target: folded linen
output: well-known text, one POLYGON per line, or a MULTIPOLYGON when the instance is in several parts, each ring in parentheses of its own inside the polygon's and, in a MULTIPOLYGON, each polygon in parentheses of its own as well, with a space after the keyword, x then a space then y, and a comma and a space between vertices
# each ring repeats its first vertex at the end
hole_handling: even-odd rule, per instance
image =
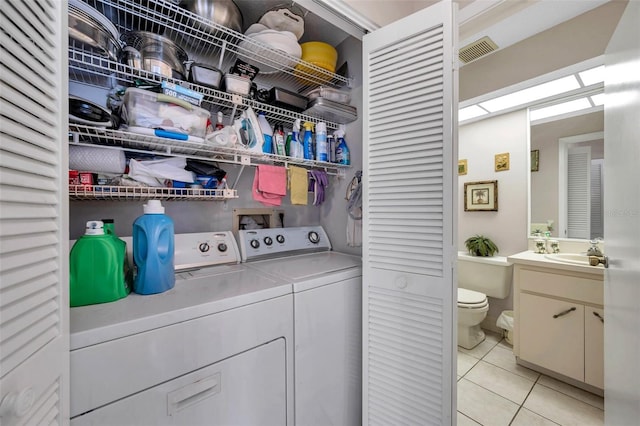
POLYGON ((294 166, 289 166, 289 174, 290 196, 292 205, 308 205, 308 174, 306 169, 294 166))
POLYGON ((262 165, 257 165, 255 172, 252 193, 253 199, 267 205, 280 206, 282 197, 286 194, 286 168, 278 166, 262 165))

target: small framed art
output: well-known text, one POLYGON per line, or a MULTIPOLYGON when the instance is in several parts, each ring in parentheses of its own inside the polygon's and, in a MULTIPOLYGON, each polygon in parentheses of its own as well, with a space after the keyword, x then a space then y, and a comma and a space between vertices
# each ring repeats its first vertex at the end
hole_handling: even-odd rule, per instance
POLYGON ((498 211, 498 180, 493 180, 489 181, 468 182, 464 184, 464 211, 498 211))
POLYGON ((501 154, 496 154, 495 157, 495 170, 496 172, 509 170, 510 166, 510 157, 509 153, 503 153, 501 154))
POLYGON ((465 159, 463 160, 459 160, 458 163, 458 175, 466 175, 467 173, 467 160, 465 159))
POLYGON ((531 153, 531 172, 535 172, 539 171, 539 150, 532 150, 531 153))

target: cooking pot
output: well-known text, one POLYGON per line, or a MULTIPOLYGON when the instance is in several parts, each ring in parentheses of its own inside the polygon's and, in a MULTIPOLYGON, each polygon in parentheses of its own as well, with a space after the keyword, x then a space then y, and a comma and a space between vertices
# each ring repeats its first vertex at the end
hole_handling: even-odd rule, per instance
MULTIPOLYGON (((180 5, 184 8, 203 18, 207 19, 215 23, 231 29, 237 32, 241 32, 243 24, 243 17, 241 12, 237 5, 231 0, 181 0, 180 5)), ((205 32, 210 33, 215 32, 215 28, 209 25, 205 25, 198 22, 192 22, 191 26, 195 27, 205 32)))
POLYGON ((103 15, 90 6, 78 0, 70 0, 68 10, 68 32, 71 45, 113 60, 117 60, 121 46, 119 39, 119 33, 115 26, 103 15))
POLYGON ((122 38, 126 45, 123 49, 123 62, 134 68, 140 69, 159 74, 169 78, 174 78, 184 80, 186 76, 185 63, 188 59, 186 52, 179 46, 169 39, 165 37, 150 32, 140 31, 126 33, 122 38))

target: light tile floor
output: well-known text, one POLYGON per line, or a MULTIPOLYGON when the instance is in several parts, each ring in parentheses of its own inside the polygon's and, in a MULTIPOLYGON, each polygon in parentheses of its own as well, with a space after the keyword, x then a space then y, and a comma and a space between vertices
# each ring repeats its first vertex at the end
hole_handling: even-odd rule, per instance
POLYGON ((485 341, 471 350, 458 347, 457 370, 458 377, 457 424, 461 426, 474 425, 494 426, 509 425, 517 426, 576 425, 583 426, 604 424, 604 403, 603 398, 516 364, 512 348, 499 334, 487 331, 485 341))

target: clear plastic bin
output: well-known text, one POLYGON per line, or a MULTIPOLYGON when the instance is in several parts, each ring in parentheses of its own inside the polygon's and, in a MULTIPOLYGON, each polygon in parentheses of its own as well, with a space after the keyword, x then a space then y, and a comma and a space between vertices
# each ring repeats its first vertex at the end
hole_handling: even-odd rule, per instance
POLYGON ((211 114, 206 110, 190 104, 183 100, 171 96, 135 88, 127 88, 124 97, 122 117, 130 127, 138 127, 156 129, 162 129, 168 132, 173 132, 202 138, 205 136, 207 123, 211 114))
POLYGON ((321 97, 331 101, 340 103, 345 104, 349 104, 351 100, 351 95, 349 91, 336 89, 322 86, 307 92, 306 96, 311 100, 321 97))

